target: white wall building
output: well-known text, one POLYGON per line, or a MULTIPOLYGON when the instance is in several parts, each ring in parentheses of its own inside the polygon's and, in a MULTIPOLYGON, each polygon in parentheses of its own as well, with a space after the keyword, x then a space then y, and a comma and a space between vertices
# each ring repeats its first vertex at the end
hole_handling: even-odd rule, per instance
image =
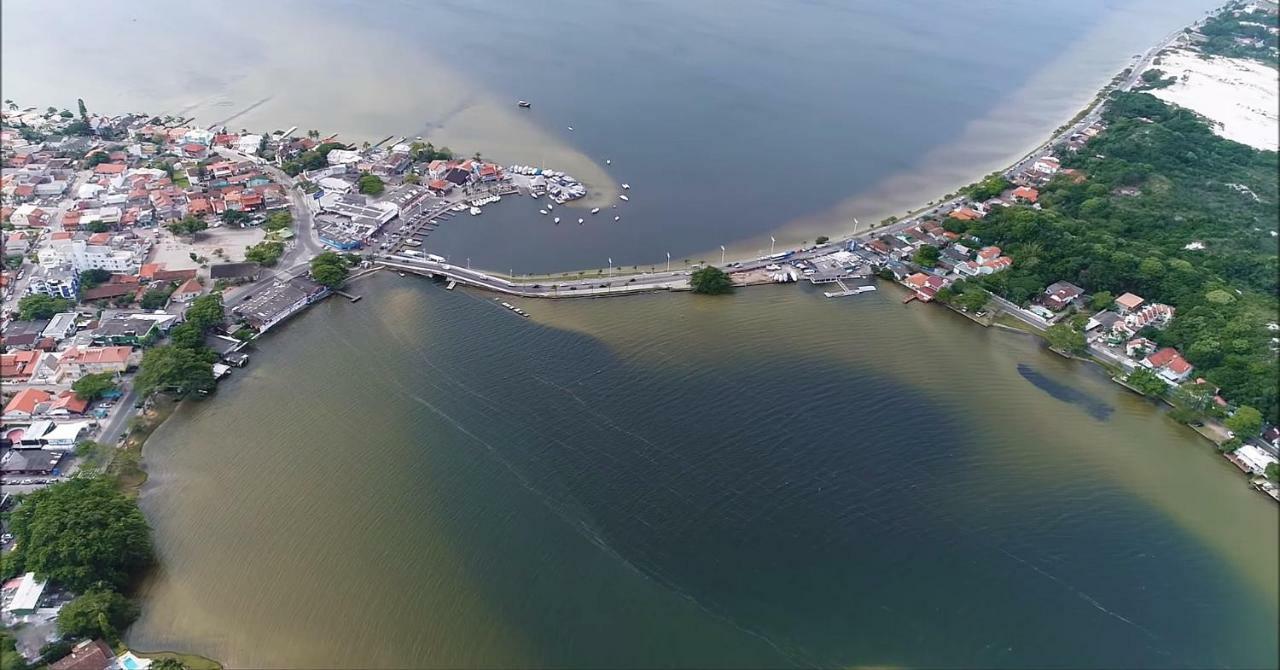
POLYGON ((83 240, 56 240, 51 242, 38 252, 39 263, 42 267, 51 268, 70 265, 77 273, 92 269, 99 269, 114 273, 135 274, 140 270, 141 260, 138 254, 130 251, 114 249, 108 246, 90 245, 83 240))

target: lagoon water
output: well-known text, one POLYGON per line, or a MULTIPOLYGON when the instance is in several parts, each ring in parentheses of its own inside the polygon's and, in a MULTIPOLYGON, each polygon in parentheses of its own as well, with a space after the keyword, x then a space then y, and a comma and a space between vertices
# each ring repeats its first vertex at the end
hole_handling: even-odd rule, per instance
POLYGON ((1264 667, 1276 665, 1277 509, 1202 441, 1093 368, 1050 355, 1025 334, 989 331, 929 305, 901 305, 897 289, 832 301, 805 287, 762 287, 722 300, 680 295, 520 304, 534 316, 523 320, 484 295, 384 273, 357 285, 364 301, 327 301, 259 342, 254 361, 207 402, 186 405, 148 441, 143 507, 155 526, 162 569, 143 590, 144 614, 128 635, 131 646, 192 649, 239 667, 664 667, 669 666, 1264 667), (1019 370, 1052 380, 1044 389, 1019 370))
MULTIPOLYGON (((482 295, 383 273, 357 285, 362 302, 328 301, 258 342, 253 361, 207 402, 187 404, 147 444, 143 507, 155 527, 161 566, 142 592, 144 615, 127 636, 135 648, 195 650, 237 667, 848 666, 1275 667, 1277 659, 1277 510, 1199 439, 1091 368, 1047 354, 1030 338, 981 328, 927 305, 902 306, 894 290, 835 301, 799 287, 754 288, 728 300, 666 295, 522 304, 535 318, 521 320, 482 295)), ((1 8, 3 96, 27 104, 178 114, 239 128, 317 128, 353 141, 414 134, 507 163, 544 163, 588 179, 596 201, 614 203, 619 182, 634 185, 621 221, 556 226, 520 199, 447 223, 427 243, 432 250, 494 269, 534 272, 705 258, 722 243, 739 254, 849 229, 936 197, 1026 151, 1082 106, 1131 57, 1215 3, 1198 0, 1077 0, 1073 2, 596 2, 557 0, 544 3, 141 3, 104 8, 76 3, 6 1, 1 8)))

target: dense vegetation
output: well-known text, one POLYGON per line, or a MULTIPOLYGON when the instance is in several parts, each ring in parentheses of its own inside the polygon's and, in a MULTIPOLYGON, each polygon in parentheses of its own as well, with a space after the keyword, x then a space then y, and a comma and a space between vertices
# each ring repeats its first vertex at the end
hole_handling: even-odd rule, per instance
POLYGON ((208 228, 208 224, 204 219, 190 215, 187 215, 181 219, 174 221, 167 226, 168 230, 176 235, 183 236, 193 236, 202 231, 208 228))
POLYGON ((284 243, 276 241, 265 241, 258 244, 248 247, 245 252, 245 260, 256 262, 264 266, 274 266, 279 260, 283 254, 284 250, 284 243))
POLYGON ((334 149, 344 149, 346 145, 336 142, 327 142, 319 145, 315 148, 301 153, 297 158, 285 162, 281 168, 290 176, 294 176, 304 171, 320 169, 327 166, 327 154, 334 149))
POLYGON ((40 294, 30 294, 22 298, 18 303, 19 315, 22 320, 29 320, 48 319, 58 313, 71 311, 74 307, 74 302, 67 299, 40 294))
POLYGON ((80 397, 86 400, 95 400, 116 389, 117 385, 114 372, 103 372, 102 373, 86 374, 72 384, 72 390, 80 397))
POLYGON ((133 500, 120 493, 111 479, 104 477, 77 477, 29 494, 11 515, 10 528, 16 540, 16 545, 6 571, 12 573, 31 571, 63 588, 79 592, 95 589, 122 590, 152 561, 152 549, 147 522, 133 500))
POLYGON ((379 176, 372 174, 363 174, 358 178, 357 183, 358 189, 360 193, 370 195, 379 195, 383 193, 385 189, 385 185, 383 181, 379 176))
POLYGON ((1263 13, 1257 12, 1235 15, 1233 11, 1226 11, 1208 19, 1199 31, 1207 40, 1199 47, 1204 53, 1235 58, 1251 58, 1274 64, 1276 57, 1276 49, 1280 44, 1276 35, 1271 34, 1265 26, 1276 24, 1275 20, 1263 13), (1246 45, 1236 41, 1236 37, 1255 41, 1246 45))
POLYGON ((1234 403, 1260 408, 1267 419, 1276 422, 1278 377, 1268 324, 1277 321, 1277 203, 1277 156, 1216 136, 1200 117, 1143 93, 1118 93, 1103 116, 1109 127, 1076 155, 1063 155, 1064 166, 1077 169, 1084 179, 1062 174, 1042 190, 1039 210, 1027 207, 999 208, 980 221, 947 220, 946 227, 1002 247, 1016 262, 1011 270, 982 278, 983 287, 1023 305, 1056 280, 1068 280, 1092 292, 1134 292, 1149 300, 1173 305, 1178 313, 1168 329, 1144 334, 1160 344, 1178 347, 1202 376, 1222 388, 1222 395, 1234 403), (1190 242, 1201 242, 1205 249, 1186 249, 1190 242))
POLYGON ((310 273, 313 280, 330 288, 338 288, 344 283, 349 273, 349 264, 347 259, 333 251, 326 251, 314 257, 310 263, 310 273))
POLYGON ((220 293, 196 297, 185 312, 186 322, 172 329, 169 345, 151 348, 144 354, 136 380, 137 387, 143 394, 160 391, 181 397, 193 392, 208 393, 215 389, 216 383, 211 366, 218 358, 216 353, 204 345, 204 335, 223 322, 225 315, 220 293))
POLYGON ((712 295, 730 293, 733 289, 733 282, 730 276, 715 266, 706 266, 692 272, 690 276, 690 285, 694 293, 707 294, 712 295))

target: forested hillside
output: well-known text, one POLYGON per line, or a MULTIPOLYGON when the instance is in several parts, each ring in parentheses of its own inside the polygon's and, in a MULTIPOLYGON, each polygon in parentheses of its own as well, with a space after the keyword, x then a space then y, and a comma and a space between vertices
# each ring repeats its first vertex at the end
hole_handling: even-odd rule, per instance
POLYGON ((1178 314, 1169 329, 1147 334, 1160 343, 1178 347, 1208 380, 1221 387, 1223 396, 1234 403, 1257 406, 1270 421, 1277 421, 1277 370, 1273 326, 1277 322, 1278 216, 1277 156, 1219 137, 1194 113, 1168 105, 1146 93, 1117 93, 1104 115, 1109 127, 1076 154, 1062 154, 1063 165, 1078 172, 1060 175, 1042 190, 1039 210, 1027 207, 998 208, 981 221, 948 220, 950 229, 966 231, 1002 248, 1015 260, 1012 270, 984 278, 988 289, 1023 304, 1056 280, 1072 281, 1090 291, 1131 292, 1175 306, 1178 314))

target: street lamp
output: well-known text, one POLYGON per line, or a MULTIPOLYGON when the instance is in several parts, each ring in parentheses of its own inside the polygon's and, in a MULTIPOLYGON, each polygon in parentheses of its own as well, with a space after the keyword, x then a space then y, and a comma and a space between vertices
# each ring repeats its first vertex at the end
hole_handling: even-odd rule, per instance
POLYGON ((770 238, 771 240, 770 255, 773 255, 775 250, 776 239, 772 236, 770 238))
POLYGON ((670 268, 671 256, 669 250, 667 253, 666 251, 667 262, 667 266, 666 268, 667 272, 670 272, 670 268))
POLYGON ((720 245, 721 250, 722 252, 722 256, 721 265, 725 265, 725 247, 724 245, 720 245))

